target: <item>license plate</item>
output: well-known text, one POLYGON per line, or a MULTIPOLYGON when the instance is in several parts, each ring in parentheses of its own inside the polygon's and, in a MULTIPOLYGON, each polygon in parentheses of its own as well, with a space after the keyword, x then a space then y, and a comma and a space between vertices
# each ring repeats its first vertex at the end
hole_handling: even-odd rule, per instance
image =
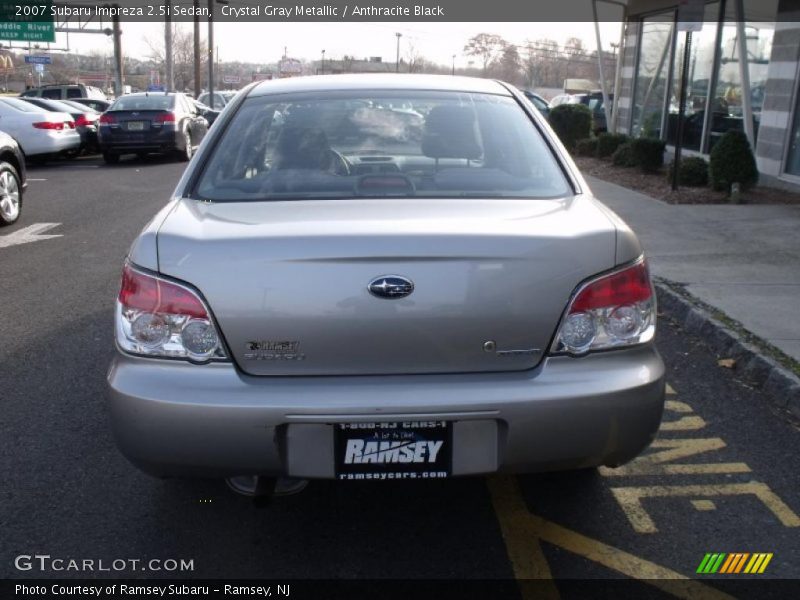
POLYGON ((452 434, 451 422, 443 421, 409 421, 361 423, 344 423, 334 424, 334 453, 337 479, 344 480, 439 479, 449 477, 451 472, 452 434))
POLYGON ((139 131, 144 130, 144 122, 142 121, 129 121, 127 124, 127 130, 132 131, 139 131))

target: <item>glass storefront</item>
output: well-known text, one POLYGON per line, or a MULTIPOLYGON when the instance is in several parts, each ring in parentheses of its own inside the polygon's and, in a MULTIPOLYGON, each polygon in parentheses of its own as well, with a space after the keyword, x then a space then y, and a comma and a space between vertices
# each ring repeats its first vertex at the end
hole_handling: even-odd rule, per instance
POLYGON ((794 114, 794 120, 788 144, 788 150, 785 168, 785 172, 791 175, 800 176, 800 91, 796 95, 796 104, 794 114))
POLYGON ((641 39, 634 98, 632 131, 634 136, 660 137, 663 117, 664 103, 667 91, 668 73, 674 27, 675 11, 667 12, 645 18, 642 23, 641 39))
MULTIPOLYGON (((694 150, 700 150, 709 88, 713 71, 715 45, 718 25, 720 6, 718 1, 706 5, 702 31, 692 33, 689 61, 688 78, 685 97, 686 101, 683 140, 683 147, 694 150)), ((678 119, 678 110, 680 91, 682 66, 684 62, 686 34, 681 31, 678 36, 675 57, 672 70, 673 74, 667 124, 667 143, 674 144, 677 133, 678 119)), ((717 100, 713 98, 711 111, 718 111, 717 100)))
MULTIPOLYGON (((742 72, 742 46, 746 53, 745 62, 749 79, 749 100, 753 123, 754 142, 758 133, 775 23, 765 21, 747 22, 741 27, 737 25, 738 14, 735 0, 709 2, 705 5, 703 29, 692 34, 686 95, 683 147, 706 153, 727 130, 744 130, 745 107, 742 72), (744 44, 739 39, 743 30, 744 44), (724 19, 720 13, 724 9, 724 19)), ((676 11, 671 10, 643 18, 640 36, 640 51, 636 74, 631 131, 634 136, 659 137, 674 145, 677 130, 681 72, 685 48, 685 32, 675 32, 676 11)))

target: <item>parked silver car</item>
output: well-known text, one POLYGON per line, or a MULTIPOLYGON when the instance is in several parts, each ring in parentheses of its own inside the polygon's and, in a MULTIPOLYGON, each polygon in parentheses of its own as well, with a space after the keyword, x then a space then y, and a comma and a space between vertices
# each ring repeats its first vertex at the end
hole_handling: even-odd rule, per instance
POLYGON ((340 480, 436 478, 496 472, 525 472, 618 465, 632 459, 651 442, 659 426, 664 400, 664 366, 653 344, 656 322, 655 296, 640 245, 628 226, 595 198, 541 115, 513 87, 487 80, 446 76, 309 76, 250 85, 220 117, 179 182, 172 199, 132 243, 116 305, 116 354, 108 376, 112 425, 120 450, 138 467, 159 476, 336 478, 340 480), (364 107, 410 102, 425 120, 420 134, 412 134, 386 110, 364 111, 364 107))

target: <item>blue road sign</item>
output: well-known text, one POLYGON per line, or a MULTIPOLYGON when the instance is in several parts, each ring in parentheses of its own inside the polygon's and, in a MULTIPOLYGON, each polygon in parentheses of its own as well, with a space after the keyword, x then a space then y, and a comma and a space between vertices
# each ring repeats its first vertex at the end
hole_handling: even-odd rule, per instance
POLYGON ((38 55, 29 55, 24 57, 26 63, 33 64, 52 64, 52 59, 50 56, 38 55))

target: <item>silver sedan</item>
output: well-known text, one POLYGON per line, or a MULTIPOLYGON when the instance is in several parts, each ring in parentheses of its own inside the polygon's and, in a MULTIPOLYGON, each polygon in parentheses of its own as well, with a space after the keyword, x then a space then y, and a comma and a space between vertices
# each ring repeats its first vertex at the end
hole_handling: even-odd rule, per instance
POLYGON ((651 442, 659 426, 664 402, 664 367, 653 343, 656 324, 655 295, 639 242, 627 226, 595 198, 545 121, 514 87, 493 81, 453 76, 310 76, 255 84, 242 91, 221 116, 179 182, 172 198, 134 241, 124 268, 116 309, 116 355, 108 376, 112 425, 120 450, 137 466, 154 475, 224 477, 253 492, 265 492, 273 478, 359 480, 430 479, 497 472, 528 472, 619 465, 634 458, 651 442), (383 106, 411 105, 422 123, 398 118, 383 106))

